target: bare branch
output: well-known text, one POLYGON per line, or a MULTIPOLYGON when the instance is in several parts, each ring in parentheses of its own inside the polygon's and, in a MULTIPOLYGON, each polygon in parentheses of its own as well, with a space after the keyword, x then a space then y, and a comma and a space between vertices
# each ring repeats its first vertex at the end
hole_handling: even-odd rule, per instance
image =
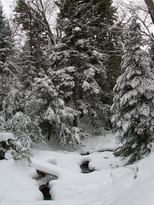
POLYGON ((47 19, 46 12, 46 10, 43 4, 42 0, 32 0, 31 3, 32 4, 31 6, 29 2, 28 5, 30 10, 31 9, 33 17, 39 21, 46 29, 47 31, 47 35, 48 35, 52 45, 56 44, 55 43, 54 36, 52 32, 50 27, 49 22, 47 19), (40 14, 42 18, 40 20, 37 16, 36 13, 39 13, 40 14))

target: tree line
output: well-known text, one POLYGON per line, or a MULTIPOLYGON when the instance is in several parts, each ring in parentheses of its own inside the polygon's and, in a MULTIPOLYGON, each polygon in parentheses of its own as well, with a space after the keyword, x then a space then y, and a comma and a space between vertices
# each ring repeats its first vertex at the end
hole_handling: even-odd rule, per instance
POLYGON ((124 157, 129 157, 131 162, 141 158, 144 155, 150 152, 154 125, 153 116, 154 91, 152 86, 154 82, 153 69, 153 40, 148 51, 143 50, 144 42, 139 22, 135 15, 132 15, 127 23, 118 19, 117 10, 112 1, 100 0, 93 0, 89 1, 85 0, 56 0, 52 6, 58 8, 56 27, 55 31, 51 26, 49 19, 48 7, 51 7, 51 1, 33 0, 34 1, 17 0, 14 15, 13 23, 19 27, 20 31, 24 33, 24 38, 20 46, 12 36, 9 23, 5 18, 2 11, 2 7, 0 7, 0 71, 1 75, 0 98, 0 132, 12 132, 19 143, 18 146, 14 151, 14 156, 29 157, 32 142, 54 141, 64 146, 79 147, 82 143, 82 139, 90 135, 98 135, 102 134, 102 129, 116 131, 123 145, 116 151, 116 155, 124 157))

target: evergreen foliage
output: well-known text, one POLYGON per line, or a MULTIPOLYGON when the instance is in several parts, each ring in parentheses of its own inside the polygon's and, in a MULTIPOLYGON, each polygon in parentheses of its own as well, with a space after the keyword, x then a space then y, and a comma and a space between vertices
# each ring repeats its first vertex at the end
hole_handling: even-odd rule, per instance
POLYGON ((59 37, 58 42, 55 47, 54 51, 51 57, 52 66, 54 73, 53 81, 56 86, 59 86, 60 94, 64 100, 67 105, 71 107, 80 112, 80 116, 87 118, 90 118, 91 125, 94 125, 97 131, 99 119, 98 121, 101 106, 99 105, 103 104, 101 97, 103 94, 103 86, 106 81, 106 69, 104 63, 106 57, 94 41, 90 26, 85 24, 85 22, 91 21, 91 17, 84 13, 86 5, 90 5, 85 1, 58 1, 58 5, 60 10, 57 22, 58 22, 57 28, 59 37))
POLYGON ((34 82, 34 78, 38 75, 38 70, 40 70, 36 67, 35 66, 35 61, 34 61, 30 51, 30 48, 28 42, 25 42, 25 45, 24 45, 20 54, 20 59, 18 63, 18 64, 20 68, 20 75, 19 77, 24 89, 26 90, 24 91, 29 90, 31 90, 33 82, 34 82))
MULTIPOLYGON (((18 23, 22 28, 22 29, 26 34, 25 46, 23 48, 23 53, 22 55, 26 57, 28 60, 30 57, 30 63, 31 61, 33 68, 34 66, 33 71, 35 67, 35 76, 36 74, 37 76, 41 69, 46 70, 47 68, 47 52, 49 44, 49 39, 47 35, 47 30, 46 26, 42 23, 42 17, 39 12, 30 5, 27 1, 23 0, 18 0, 17 3, 15 10, 15 17, 14 21, 18 23), (28 55, 27 57, 25 56, 28 55)), ((24 67, 24 61, 22 66, 24 67)))
MULTIPOLYGON (((42 131, 49 141, 49 139, 54 140, 65 146, 73 146, 73 147, 80 143, 81 138, 82 134, 81 131, 73 126, 73 123, 75 112, 72 108, 65 106, 65 104, 63 100, 58 96, 59 91, 58 90, 54 85, 51 79, 51 76, 43 75, 39 76, 41 77, 35 79, 35 82, 33 86, 32 93, 31 97, 29 101, 33 111, 31 114, 34 119, 35 117, 35 121, 41 126, 42 131)), ((28 108, 30 107, 28 104, 28 108)))
POLYGON ((132 162, 141 158, 150 152, 152 137, 154 129, 154 90, 153 86, 154 82, 153 59, 153 41, 149 56, 142 48, 142 39, 140 27, 135 18, 133 18, 125 35, 125 48, 123 56, 121 56, 122 45, 123 39, 122 35, 123 29, 123 24, 117 22, 116 8, 112 5, 113 0, 79 0, 56 0, 56 3, 59 8, 56 31, 57 35, 56 44, 47 18, 45 3, 39 0, 30 1, 24 0, 17 0, 16 4, 14 21, 15 21, 25 36, 21 46, 17 53, 13 47, 13 41, 11 31, 0 6, 0 120, 0 132, 12 132, 16 140, 9 143, 15 159, 25 158, 29 160, 31 152, 31 146, 32 142, 42 142, 45 137, 49 141, 59 142, 61 145, 75 147, 82 144, 81 139, 90 133, 92 135, 101 134, 102 128, 111 129, 110 113, 110 106, 112 102, 113 94, 112 88, 114 87, 116 79, 120 73, 120 64, 122 59, 121 68, 122 72, 114 89, 115 95, 113 105, 111 109, 113 113, 112 122, 118 133, 122 146, 116 151, 115 155, 123 157, 129 157, 128 161, 132 162))
POLYGON ((9 64, 11 52, 12 52, 13 42, 11 35, 11 31, 8 23, 4 17, 1 5, 0 6, 0 111, 2 108, 2 103, 9 90, 9 84, 8 80, 10 80, 10 75, 9 64))
POLYGON ((35 122, 31 121, 30 117, 25 114, 25 97, 21 90, 14 88, 13 87, 4 100, 3 105, 3 111, 1 114, 2 118, 3 116, 3 120, 2 122, 6 124, 5 125, 1 123, 1 131, 4 131, 4 127, 6 132, 11 132, 19 143, 14 145, 16 148, 15 147, 15 152, 16 156, 13 156, 16 158, 21 157, 29 158, 30 153, 31 149, 31 143, 34 142, 36 143, 43 142, 43 137, 41 133, 41 130, 35 122))
POLYGON ((83 0, 78 2, 77 6, 78 10, 76 14, 80 19, 80 24, 83 28, 85 33, 86 33, 87 39, 90 45, 94 45, 96 47, 102 52, 103 52, 105 58, 103 59, 106 69, 107 80, 103 86, 101 87, 104 91, 102 98, 103 102, 106 104, 111 104, 112 102, 113 95, 112 91, 115 84, 117 78, 120 74, 121 53, 122 45, 121 47, 122 29, 122 23, 118 23, 117 20, 117 13, 116 9, 113 5, 113 1, 111 0, 105 1, 107 0, 97 0, 87 1, 83 0))
POLYGON ((130 163, 140 159, 145 155, 149 154, 151 149, 150 149, 152 137, 154 130, 154 86, 154 73, 151 67, 150 63, 150 59, 146 52, 141 49, 142 44, 142 40, 140 26, 134 16, 131 21, 128 30, 126 30, 125 43, 125 49, 121 68, 122 72, 121 76, 118 78, 117 83, 114 89, 115 94, 114 102, 112 108, 112 110, 114 113, 112 120, 115 127, 118 132, 119 137, 122 144, 120 148, 115 154, 122 157, 129 157, 129 161, 130 163))

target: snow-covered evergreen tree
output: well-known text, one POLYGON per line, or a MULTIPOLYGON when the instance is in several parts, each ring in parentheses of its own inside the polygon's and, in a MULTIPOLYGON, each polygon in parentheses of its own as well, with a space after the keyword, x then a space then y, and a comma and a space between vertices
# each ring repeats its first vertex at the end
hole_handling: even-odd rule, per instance
POLYGON ((25 35, 24 45, 21 52, 21 59, 19 63, 20 63, 21 71, 21 80, 23 83, 25 87, 25 89, 30 88, 30 85, 34 82, 34 78, 38 76, 40 72, 45 71, 46 71, 48 67, 48 63, 49 49, 51 50, 51 48, 49 45, 49 38, 47 34, 47 30, 46 25, 42 21, 42 17, 39 10, 34 9, 34 7, 32 7, 31 2, 29 2, 25 0, 17 0, 17 3, 15 9, 15 16, 14 21, 18 24, 25 35))
MULTIPOLYGON (((51 57, 52 67, 54 71, 53 81, 56 86, 59 86, 59 90, 61 95, 67 106, 69 106, 76 110, 81 112, 81 117, 89 118, 93 126, 95 123, 96 130, 98 130, 98 114, 100 106, 100 104, 103 104, 101 97, 103 94, 103 90, 102 88, 105 83, 106 74, 106 70, 104 64, 104 59, 105 57, 99 48, 93 43, 93 39, 90 40, 91 36, 90 36, 86 26, 82 21, 82 16, 84 19, 84 14, 82 9, 85 5, 83 4, 86 3, 81 1, 79 2, 66 0, 68 1, 58 1, 58 5, 60 10, 57 22, 58 22, 57 28, 58 34, 58 42, 53 53, 51 57), (95 115, 95 120, 93 119, 95 115)), ((92 19, 88 19, 89 21, 92 19)))
POLYGON ((80 19, 80 23, 84 29, 85 34, 86 32, 87 40, 89 41, 90 45, 96 45, 94 46, 100 49, 100 50, 106 57, 104 62, 106 67, 107 80, 105 84, 102 88, 105 92, 103 94, 102 98, 105 103, 111 105, 113 96, 113 88, 116 82, 117 77, 120 75, 121 52, 121 46, 122 26, 120 22, 118 23, 117 13, 117 9, 115 8, 113 4, 113 0, 94 0, 90 1, 82 0, 77 2, 77 6, 78 10, 75 15, 79 17, 80 19))
POLYGON ((18 154, 22 157, 26 156, 25 157, 27 158, 30 153, 31 149, 31 143, 33 142, 38 143, 43 141, 43 137, 41 133, 41 130, 36 123, 31 120, 30 117, 25 114, 25 97, 21 90, 16 88, 12 88, 10 92, 8 94, 3 103, 3 109, 2 116, 4 117, 5 123, 5 130, 12 133, 17 141, 19 142, 17 147, 15 144, 17 150, 16 151, 20 153, 18 154))
POLYGON ((4 16, 3 13, 1 5, 0 6, 0 111, 2 108, 2 103, 6 95, 9 90, 9 85, 8 87, 9 82, 7 81, 11 80, 9 78, 9 58, 12 50, 13 42, 11 36, 11 31, 9 25, 4 16))
POLYGON ((64 102, 60 97, 59 95, 59 91, 57 87, 55 87, 52 81, 52 76, 42 75, 40 77, 35 79, 35 83, 33 85, 32 93, 33 93, 30 98, 30 100, 27 104, 27 112, 29 113, 28 108, 29 110, 29 107, 33 108, 31 113, 32 117, 40 126, 44 135, 46 136, 48 140, 55 141, 55 140, 61 144, 65 146, 73 146, 73 147, 80 143, 80 139, 82 135, 81 131, 77 128, 73 126, 74 115, 77 113, 71 108, 66 106, 64 102))
POLYGON ((35 68, 35 62, 33 61, 33 57, 32 57, 30 49, 29 44, 28 42, 25 42, 25 46, 24 44, 22 51, 20 53, 20 58, 18 63, 20 68, 20 75, 19 77, 21 82, 23 86, 23 88, 25 91, 31 89, 31 87, 34 81, 34 78, 38 75, 36 74, 40 71, 39 70, 36 66, 35 68))
POLYGON ((112 110, 114 113, 112 121, 118 133, 122 145, 119 149, 115 154, 122 157, 128 157, 130 163, 141 158, 145 155, 150 154, 150 145, 152 137, 154 130, 154 72, 150 65, 150 59, 146 52, 141 49, 142 44, 142 40, 140 26, 137 22, 137 20, 133 17, 129 26, 128 30, 126 30, 125 43, 125 47, 122 64, 122 75, 118 78, 117 83, 114 89, 115 95, 114 102, 112 108, 112 110))

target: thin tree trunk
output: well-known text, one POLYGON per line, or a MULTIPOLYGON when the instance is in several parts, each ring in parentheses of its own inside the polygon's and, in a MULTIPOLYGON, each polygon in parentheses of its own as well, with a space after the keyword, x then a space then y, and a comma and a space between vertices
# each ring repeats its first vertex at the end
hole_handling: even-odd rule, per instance
POLYGON ((152 0, 145 0, 145 2, 147 6, 152 20, 152 21, 154 25, 154 1, 152 0))
POLYGON ((45 11, 42 0, 40 0, 40 4, 42 9, 42 12, 41 12, 44 19, 44 22, 48 31, 48 33, 50 40, 53 45, 55 44, 54 39, 53 33, 52 33, 50 28, 49 23, 46 17, 45 11))
POLYGON ((37 39, 37 46, 36 44, 37 50, 37 58, 39 66, 39 70, 40 70, 42 66, 40 65, 42 65, 41 62, 41 54, 40 41, 40 37, 38 33, 37 37, 38 41, 37 39))

